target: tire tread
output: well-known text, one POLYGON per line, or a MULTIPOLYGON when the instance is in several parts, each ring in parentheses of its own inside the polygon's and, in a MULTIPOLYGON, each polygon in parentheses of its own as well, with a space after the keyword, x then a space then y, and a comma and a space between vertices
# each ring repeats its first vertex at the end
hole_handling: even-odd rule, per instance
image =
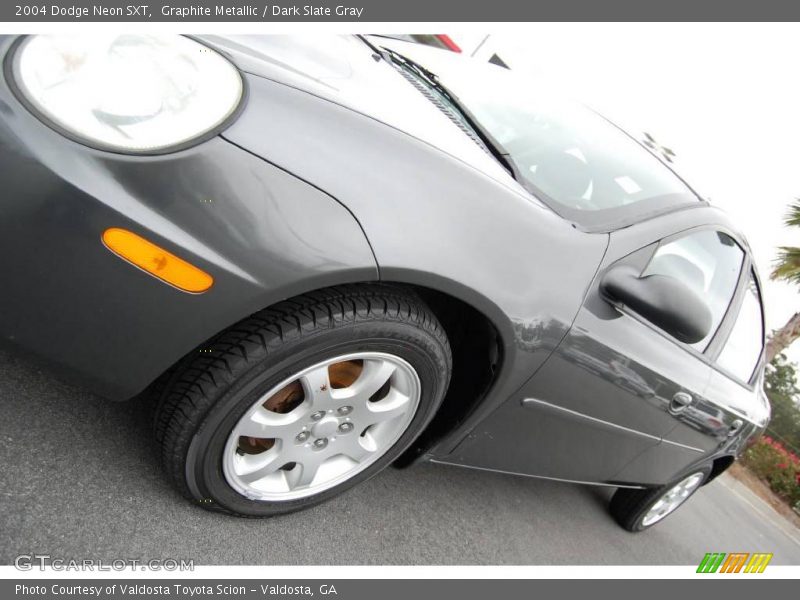
MULTIPOLYGON (((366 321, 402 322, 424 330, 438 342, 445 356, 445 367, 449 374, 452 363, 452 355, 445 331, 418 295, 409 289, 376 283, 332 287, 295 297, 253 314, 212 338, 165 373, 151 388, 153 410, 153 431, 161 464, 168 478, 186 498, 195 499, 185 479, 186 456, 191 439, 216 401, 237 378, 285 344, 298 341, 326 330, 366 321)), ((213 506, 217 510, 231 512, 219 506, 213 506)))

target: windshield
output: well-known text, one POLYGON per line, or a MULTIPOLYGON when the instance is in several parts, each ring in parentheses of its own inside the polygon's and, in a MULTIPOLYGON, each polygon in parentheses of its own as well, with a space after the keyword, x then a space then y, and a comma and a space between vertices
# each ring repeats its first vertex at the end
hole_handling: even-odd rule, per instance
POLYGON ((575 102, 555 97, 503 68, 466 61, 454 65, 455 60, 441 64, 431 65, 431 69, 483 130, 511 160, 516 170, 515 176, 538 197, 559 213, 578 222, 605 224, 619 220, 630 213, 629 205, 637 205, 637 214, 654 212, 698 201, 696 195, 677 175, 630 136, 598 114, 575 102))

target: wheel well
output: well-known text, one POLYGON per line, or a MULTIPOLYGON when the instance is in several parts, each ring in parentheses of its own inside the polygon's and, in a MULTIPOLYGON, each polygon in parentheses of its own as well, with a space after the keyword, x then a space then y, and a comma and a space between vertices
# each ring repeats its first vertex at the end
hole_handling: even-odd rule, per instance
POLYGON ((708 483, 726 470, 734 463, 735 459, 733 456, 729 456, 722 456, 715 459, 712 464, 712 470, 705 483, 708 483))
MULTIPOLYGON (((401 468, 410 465, 414 460, 460 423, 485 396, 493 383, 501 362, 499 338, 496 328, 484 314, 458 298, 429 288, 402 283, 379 282, 416 292, 433 312, 443 327, 451 346, 453 362, 453 370, 449 387, 441 406, 432 420, 410 448, 394 463, 401 468)), ((196 349, 177 361, 137 396, 150 404, 182 361, 195 354, 196 349)), ((208 342, 204 342, 198 348, 206 346, 208 342)))
POLYGON ((396 461, 395 466, 404 467, 409 465, 446 434, 463 421, 475 406, 483 399, 493 383, 501 362, 499 338, 496 328, 484 314, 456 297, 428 288, 416 286, 408 286, 418 293, 434 313, 444 328, 450 342, 453 359, 453 370, 449 387, 442 404, 431 422, 411 447, 396 461))

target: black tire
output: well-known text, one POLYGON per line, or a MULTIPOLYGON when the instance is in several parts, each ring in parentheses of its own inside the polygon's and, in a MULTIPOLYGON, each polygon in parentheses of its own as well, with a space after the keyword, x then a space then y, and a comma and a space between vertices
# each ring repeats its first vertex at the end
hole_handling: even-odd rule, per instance
POLYGON ((611 500, 609 507, 610 513, 620 526, 629 531, 634 533, 643 531, 659 523, 673 513, 668 514, 658 521, 648 525, 643 524, 644 518, 657 501, 680 482, 695 474, 702 474, 701 482, 686 499, 690 498, 707 480, 712 470, 711 465, 700 465, 686 472, 672 481, 660 487, 641 489, 635 489, 621 488, 616 491, 611 500))
POLYGON ((433 314, 415 292, 379 283, 330 288, 293 298, 248 317, 210 340, 163 377, 154 388, 154 432, 164 470, 171 481, 183 495, 203 507, 246 517, 265 517, 296 511, 322 502, 371 477, 390 464, 415 440, 432 418, 446 393, 453 362, 447 336, 433 314), (421 397, 413 419, 396 443, 376 462, 340 485, 306 498, 276 502, 257 501, 246 498, 229 486, 222 469, 222 454, 227 439, 239 417, 266 391, 308 366, 347 352, 386 352, 402 358, 415 369, 421 384, 421 397))

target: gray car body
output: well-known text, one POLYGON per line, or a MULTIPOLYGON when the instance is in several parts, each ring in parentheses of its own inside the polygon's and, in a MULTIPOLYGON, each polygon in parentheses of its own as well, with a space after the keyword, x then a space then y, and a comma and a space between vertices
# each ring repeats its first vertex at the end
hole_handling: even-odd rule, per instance
MULTIPOLYGON (((659 240, 693 228, 716 227, 747 244, 722 212, 700 201, 693 208, 647 216, 617 228, 591 229, 561 218, 534 197, 362 41, 356 37, 306 38, 241 36, 201 38, 240 67, 248 92, 241 111, 225 129, 191 147, 157 156, 133 156, 91 148, 60 133, 29 111, 13 88, 13 61, 7 58, 0 88, 0 179, 4 182, 0 216, 0 275, 5 284, 0 319, 0 339, 43 360, 68 377, 111 399, 128 399, 143 391, 178 359, 201 348, 205 340, 248 315, 288 297, 332 285, 377 280, 412 286, 469 305, 492 327, 493 342, 490 386, 448 400, 452 418, 417 446, 413 455, 449 464, 590 483, 637 486, 664 484, 694 465, 714 459, 720 471, 767 422, 769 411, 758 381, 738 383, 716 368, 711 357, 700 355, 602 299, 597 283, 605 270, 622 260, 643 267, 659 240), (215 285, 203 295, 183 293, 121 261, 102 245, 101 234, 109 226, 132 230, 214 275, 215 285), (669 408, 673 394, 684 389, 724 422, 708 427, 696 415, 673 415, 669 408), (733 433, 730 428, 736 419, 745 423, 733 433)), ((8 54, 16 39, 0 37, 0 56, 8 54)), ((718 335, 722 341, 731 324, 725 321, 718 335)))

